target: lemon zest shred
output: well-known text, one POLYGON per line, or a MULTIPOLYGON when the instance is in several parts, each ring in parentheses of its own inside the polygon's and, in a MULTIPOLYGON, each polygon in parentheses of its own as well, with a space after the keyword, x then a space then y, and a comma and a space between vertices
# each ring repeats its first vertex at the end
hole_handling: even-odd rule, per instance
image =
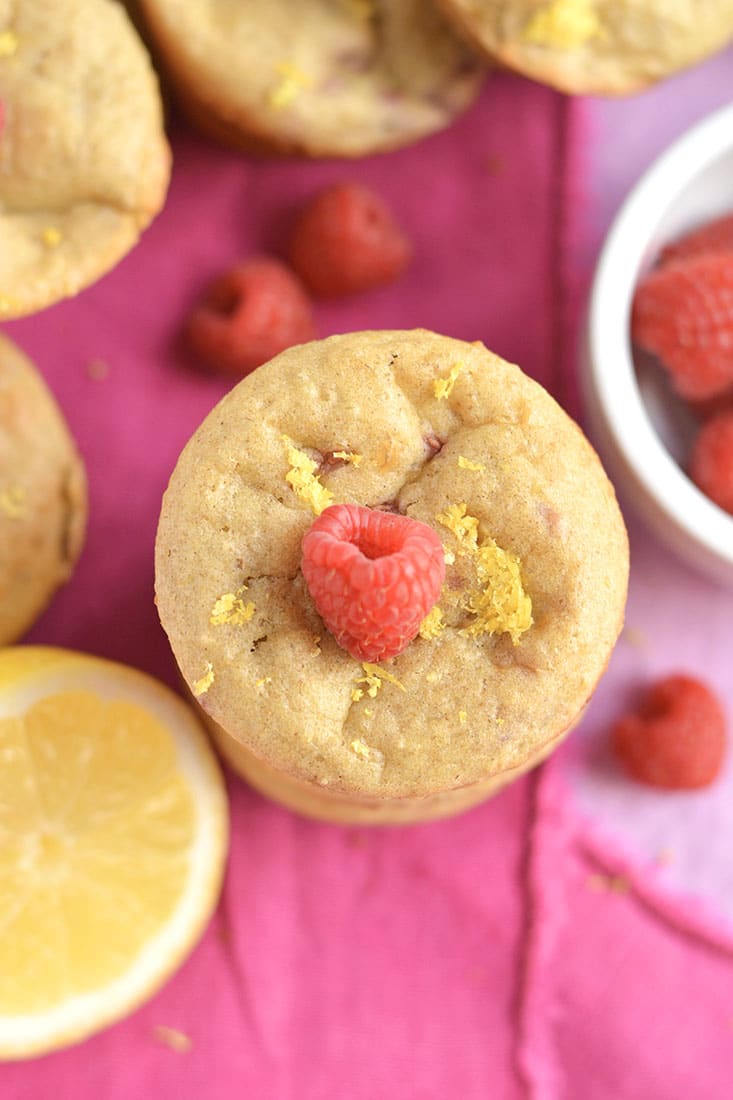
POLYGON ((355 702, 362 698, 365 694, 371 698, 375 698, 382 687, 385 681, 394 684, 402 690, 406 691, 405 687, 393 674, 373 663, 363 662, 362 667, 364 675, 356 680, 356 685, 351 692, 351 698, 355 702), (363 689, 357 686, 361 684, 367 685, 363 689))
POLYGON ((486 466, 481 463, 476 463, 464 457, 463 455, 459 455, 457 462, 459 468, 475 472, 483 472, 486 470, 486 466))
POLYGON ((22 486, 12 486, 0 493, 0 510, 6 516, 11 519, 18 519, 23 515, 25 510, 26 492, 22 486))
POLYGON ((209 660, 206 664, 204 673, 201 678, 196 681, 193 685, 192 690, 195 697, 199 697, 207 692, 214 682, 215 676, 212 664, 209 660))
POLYGON ((266 676, 256 681, 255 685, 256 689, 261 691, 264 687, 272 682, 272 677, 266 676))
POLYGON ((363 455, 356 453, 344 451, 333 452, 333 457, 351 464, 358 468, 363 460, 363 455))
POLYGON ((313 78, 292 62, 285 60, 278 63, 275 67, 279 80, 269 92, 267 97, 269 105, 275 110, 281 110, 290 105, 304 89, 312 88, 313 78))
POLYGON ((334 497, 330 490, 321 483, 316 471, 318 467, 316 462, 303 451, 297 448, 293 442, 287 435, 282 435, 282 439, 287 448, 287 459, 291 467, 285 477, 298 498, 309 506, 316 515, 320 515, 333 501, 334 497))
POLYGON ((48 226, 41 232, 41 238, 44 245, 50 249, 58 247, 62 240, 62 234, 60 230, 54 226, 48 226))
POLYGON ((468 514, 465 502, 450 507, 436 517, 437 522, 448 528, 457 540, 461 551, 470 555, 475 564, 479 588, 467 594, 466 608, 475 618, 462 632, 475 638, 484 634, 508 633, 516 646, 521 637, 533 624, 531 599, 524 590, 519 557, 503 549, 489 536, 479 542, 478 519, 468 514))
POLYGON ((460 374, 464 368, 464 362, 458 361, 451 366, 447 375, 441 378, 435 379, 433 383, 434 394, 437 399, 446 399, 451 393, 460 374))
POLYGON ((0 58, 6 58, 12 56, 17 52, 19 45, 19 39, 16 33, 12 30, 8 29, 0 33, 0 58))
MULTIPOLYGON (((225 624, 238 625, 244 624, 252 619, 255 611, 255 606, 253 602, 244 603, 239 593, 225 593, 217 599, 212 609, 210 619, 211 625, 221 625, 225 624)), ((239 591, 246 591, 245 586, 239 591)))
POLYGON ((458 713, 459 724, 462 726, 465 726, 467 719, 467 712, 463 710, 459 710, 458 713))
POLYGON ((369 717, 373 716, 373 712, 374 713, 372 709, 368 707, 364 707, 364 711, 363 712, 365 716, 369 717))
POLYGON ((362 666, 367 678, 376 678, 382 681, 386 681, 398 687, 403 691, 407 691, 404 686, 395 675, 375 664, 363 661, 362 666))
POLYGON ((429 640, 439 637, 445 628, 446 624, 444 620, 441 608, 436 604, 422 621, 419 630, 419 636, 424 639, 429 640))
POLYGON ((369 747, 362 741, 357 739, 351 742, 351 749, 358 755, 368 758, 370 754, 369 747))
POLYGON ((582 46, 590 39, 603 36, 602 24, 594 7, 593 0, 552 0, 547 6, 535 12, 522 31, 524 40, 532 44, 563 50, 574 50, 582 46))

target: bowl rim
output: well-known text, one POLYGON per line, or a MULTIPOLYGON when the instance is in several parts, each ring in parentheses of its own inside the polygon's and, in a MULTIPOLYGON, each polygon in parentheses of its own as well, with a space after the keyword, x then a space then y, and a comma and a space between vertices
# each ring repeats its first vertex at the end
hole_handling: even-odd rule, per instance
POLYGON ((733 104, 719 109, 686 131, 652 162, 628 194, 613 221, 600 254, 592 284, 587 322, 588 366, 595 395, 618 451, 648 494, 669 519, 693 541, 733 567, 733 518, 712 502, 691 481, 664 446, 648 414, 637 383, 629 334, 631 306, 638 276, 654 233, 673 202, 699 175, 725 153, 733 150, 733 104))

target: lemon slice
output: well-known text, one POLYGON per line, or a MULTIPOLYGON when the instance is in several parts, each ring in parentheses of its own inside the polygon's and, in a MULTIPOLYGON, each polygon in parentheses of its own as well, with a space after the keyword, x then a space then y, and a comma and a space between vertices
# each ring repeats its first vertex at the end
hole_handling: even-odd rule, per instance
POLYGON ((23 1058, 75 1042, 121 1018, 154 993, 181 962, 200 935, 216 904, 222 877, 228 832, 226 798, 220 771, 205 735, 190 708, 162 684, 131 668, 72 652, 38 647, 0 649, 0 1059, 23 1058))

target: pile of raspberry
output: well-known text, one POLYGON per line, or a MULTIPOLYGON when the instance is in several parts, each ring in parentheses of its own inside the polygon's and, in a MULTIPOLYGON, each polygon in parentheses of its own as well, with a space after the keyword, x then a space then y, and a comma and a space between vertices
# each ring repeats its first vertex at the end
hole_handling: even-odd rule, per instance
POLYGON ((632 318, 632 340, 638 348, 655 356, 667 373, 676 392, 689 403, 702 422, 688 461, 688 472, 692 480, 719 507, 733 515, 733 214, 710 223, 663 249, 656 267, 640 282, 634 298, 632 318))

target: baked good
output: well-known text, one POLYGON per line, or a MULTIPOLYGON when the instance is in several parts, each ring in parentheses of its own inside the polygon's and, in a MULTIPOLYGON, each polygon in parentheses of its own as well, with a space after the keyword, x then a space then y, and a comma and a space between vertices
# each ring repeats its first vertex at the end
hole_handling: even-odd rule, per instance
POLYGON ((358 156, 407 144, 445 126, 474 99, 486 66, 449 28, 430 0, 250 0, 246 4, 205 0, 140 0, 140 5, 154 47, 186 112, 201 129, 221 141, 248 149, 319 156, 358 156))
POLYGON ((8 338, 0 336, 0 646, 9 643, 24 634, 44 609, 58 587, 70 578, 82 545, 86 519, 86 481, 83 465, 59 408, 35 367, 8 338))
POLYGON ((610 0, 439 0, 442 9, 475 47, 483 49, 490 57, 530 77, 571 94, 630 94, 697 62, 725 46, 733 37, 733 0, 627 0, 623 4, 610 0))
POLYGON ((289 349, 242 381, 214 409, 184 448, 164 497, 156 544, 156 589, 159 614, 186 683, 208 717, 222 751, 238 770, 267 793, 309 814, 345 821, 409 821, 454 812, 486 796, 545 756, 577 720, 608 660, 622 623, 628 572, 627 538, 612 488, 582 432, 538 384, 482 346, 419 331, 351 333, 289 349), (325 629, 301 574, 301 542, 317 511, 331 498, 335 501, 393 509, 431 525, 439 534, 448 558, 440 605, 443 627, 431 613, 424 630, 403 653, 382 666, 363 665, 348 655, 325 629))
POLYGON ((78 292, 109 270, 135 245, 142 231, 164 204, 171 159, 162 126, 162 110, 157 81, 148 57, 122 6, 114 0, 0 0, 0 96, 4 118, 0 139, 0 318, 18 318, 78 292))

